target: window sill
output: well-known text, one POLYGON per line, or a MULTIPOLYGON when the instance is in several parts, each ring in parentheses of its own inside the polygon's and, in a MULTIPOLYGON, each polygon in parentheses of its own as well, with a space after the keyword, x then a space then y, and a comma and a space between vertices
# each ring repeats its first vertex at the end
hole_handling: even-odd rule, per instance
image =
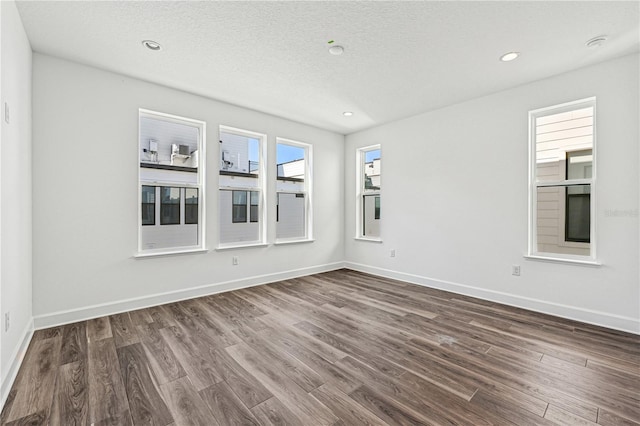
POLYGON ((382 239, 378 238, 357 237, 354 237, 354 240, 360 241, 364 241, 376 243, 382 243, 383 241, 382 239))
POLYGON ((200 248, 194 248, 190 249, 170 250, 164 250, 139 252, 134 254, 133 258, 138 259, 142 259, 156 257, 166 256, 179 255, 199 253, 205 253, 209 251, 208 249, 200 248))
POLYGON ((235 244, 221 245, 219 246, 214 250, 219 251, 244 248, 265 247, 269 246, 269 244, 267 243, 249 243, 245 244, 235 244))
POLYGON ((315 239, 297 239, 293 240, 278 240, 273 244, 276 245, 286 245, 291 244, 306 243, 310 243, 315 241, 315 239))
POLYGON ((601 262, 593 260, 585 260, 566 258, 551 257, 547 256, 535 255, 524 255, 523 257, 528 260, 547 262, 556 263, 563 263, 568 264, 581 265, 593 267, 598 267, 603 266, 601 262))

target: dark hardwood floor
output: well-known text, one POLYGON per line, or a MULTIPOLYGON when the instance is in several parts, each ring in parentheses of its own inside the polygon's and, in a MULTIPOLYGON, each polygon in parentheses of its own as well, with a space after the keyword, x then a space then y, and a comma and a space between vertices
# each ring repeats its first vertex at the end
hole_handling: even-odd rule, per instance
POLYGON ((342 425, 512 424, 521 425, 638 425, 640 421, 640 337, 352 271, 342 270, 36 331, 0 419, 3 425, 342 425))

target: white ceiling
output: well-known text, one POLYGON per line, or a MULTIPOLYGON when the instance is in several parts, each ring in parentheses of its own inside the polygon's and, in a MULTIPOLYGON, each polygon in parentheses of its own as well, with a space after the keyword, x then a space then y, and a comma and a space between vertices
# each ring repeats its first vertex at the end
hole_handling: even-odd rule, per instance
POLYGON ((495 92, 639 50, 639 1, 567 2, 563 1, 375 2, 178 2, 20 1, 17 5, 34 52, 49 54, 287 118, 345 134, 495 92), (603 33, 610 37, 601 48, 587 48, 584 42, 603 33), (145 49, 140 42, 146 38, 160 42, 163 48, 159 53, 145 49), (498 57, 509 51, 523 52, 515 62, 501 63, 498 57), (345 47, 340 57, 328 53, 329 39, 345 47), (343 117, 342 111, 354 111, 353 117, 343 117))

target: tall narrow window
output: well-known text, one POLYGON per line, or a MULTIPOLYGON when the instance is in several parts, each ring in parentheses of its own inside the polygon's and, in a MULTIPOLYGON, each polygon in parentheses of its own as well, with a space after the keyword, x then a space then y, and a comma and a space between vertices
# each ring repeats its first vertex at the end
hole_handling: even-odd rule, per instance
POLYGON ((595 226, 593 222, 595 175, 595 98, 584 100, 530 112, 531 138, 531 210, 530 215, 531 229, 530 254, 563 259, 590 260, 595 259, 595 226))
POLYGON ((266 239, 266 228, 264 224, 264 178, 263 163, 266 136, 248 131, 221 126, 220 131, 219 201, 220 247, 231 247, 264 243, 266 239))
POLYGON ((380 192, 381 186, 381 150, 379 145, 358 149, 357 154, 357 180, 358 184, 357 203, 357 219, 356 221, 358 229, 356 237, 365 239, 380 240, 381 196, 380 192))
POLYGON ((142 255, 146 254, 180 252, 204 248, 204 225, 201 221, 203 205, 202 201, 204 181, 201 165, 204 157, 204 144, 205 126, 204 122, 146 110, 139 110, 139 214, 140 222, 138 251, 142 255))
POLYGON ((311 145, 285 139, 277 138, 276 157, 277 180, 276 185, 277 190, 276 203, 276 242, 302 241, 311 239, 310 225, 311 221, 311 201, 310 197, 311 167, 311 145))

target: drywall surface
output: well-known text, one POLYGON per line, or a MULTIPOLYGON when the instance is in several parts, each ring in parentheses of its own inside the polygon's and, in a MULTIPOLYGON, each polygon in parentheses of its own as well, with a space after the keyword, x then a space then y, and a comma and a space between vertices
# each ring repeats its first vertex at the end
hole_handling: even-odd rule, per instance
POLYGON ((222 284, 225 289, 286 277, 286 273, 299 274, 340 266, 344 257, 343 244, 343 136, 283 119, 108 72, 39 54, 34 54, 33 113, 34 270, 33 297, 36 327, 121 309, 125 309, 220 290, 215 284, 222 284), (268 134, 268 156, 273 163, 267 167, 268 231, 269 241, 275 240, 275 139, 281 137, 313 144, 314 242, 216 251, 218 237, 218 213, 219 125, 268 134), (206 237, 208 252, 139 259, 134 258, 138 242, 138 112, 140 108, 206 121, 206 237), (232 265, 232 256, 238 256, 239 266, 232 265))
POLYGON ((638 200, 639 92, 638 54, 634 54, 502 92, 346 136, 345 169, 345 247, 347 266, 538 310, 640 333, 639 236, 638 200), (528 111, 593 96, 597 97, 597 216, 597 255, 603 266, 595 267, 527 260, 528 230, 528 111), (382 161, 381 244, 355 240, 355 152, 356 148, 381 143, 382 161), (511 265, 521 265, 521 276, 511 276, 511 265), (396 257, 390 257, 391 248, 396 250, 396 257))
POLYGON ((32 220, 31 173, 31 74, 32 52, 14 1, 4 1, 0 3, 1 17, 1 74, 0 104, 2 113, 0 119, 1 134, 0 163, 0 281, 0 316, 2 323, 0 330, 0 372, 2 380, 2 402, 5 397, 30 334, 32 321, 32 220), (5 314, 10 314, 9 329, 5 329, 5 314), (5 110, 8 106, 9 122, 5 121, 5 110))

